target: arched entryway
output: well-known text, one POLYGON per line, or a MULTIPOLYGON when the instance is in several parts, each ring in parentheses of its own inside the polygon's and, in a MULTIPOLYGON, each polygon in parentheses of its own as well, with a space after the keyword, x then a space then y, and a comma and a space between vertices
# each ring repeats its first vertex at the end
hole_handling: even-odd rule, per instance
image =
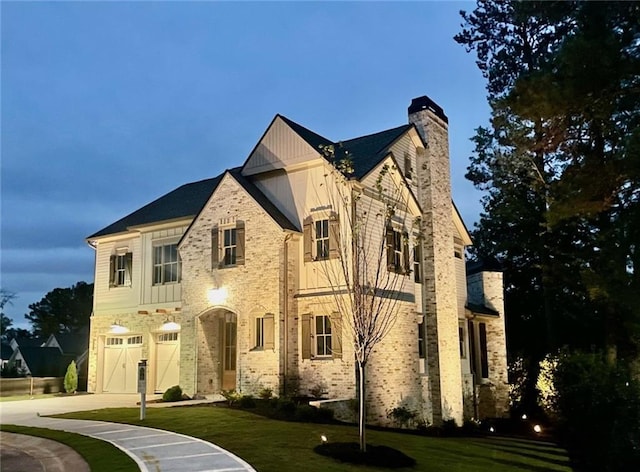
POLYGON ((218 393, 222 390, 236 390, 237 338, 237 314, 225 309, 215 309, 205 313, 198 318, 198 346, 197 391, 203 394, 218 393))

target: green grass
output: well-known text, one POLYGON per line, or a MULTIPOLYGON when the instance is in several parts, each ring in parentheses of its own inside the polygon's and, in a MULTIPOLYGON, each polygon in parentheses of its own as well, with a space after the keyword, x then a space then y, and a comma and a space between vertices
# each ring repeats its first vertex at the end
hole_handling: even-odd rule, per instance
POLYGON ((3 431, 40 437, 50 439, 64 444, 70 447, 80 454, 87 462, 92 472, 134 472, 140 470, 136 462, 127 455, 111 444, 104 441, 73 433, 42 428, 29 427, 3 424, 1 429, 3 431))
MULTIPOLYGON (((353 426, 298 423, 273 420, 244 411, 206 405, 200 406, 161 408, 148 408, 145 421, 139 421, 139 409, 131 408, 105 409, 59 415, 66 418, 100 420, 140 425, 173 431, 200 438, 218 445, 238 455, 251 464, 260 472, 297 472, 303 468, 305 472, 372 471, 384 469, 343 464, 313 452, 313 448, 320 443, 320 434, 325 434, 330 442, 346 442, 357 441, 357 428, 353 426)), ((565 451, 547 443, 501 438, 436 438, 393 432, 368 430, 367 440, 369 444, 383 445, 397 449, 416 460, 418 464, 413 468, 394 470, 439 472, 510 471, 572 471, 565 451)))
POLYGON ((35 399, 52 398, 60 394, 37 394, 32 396, 27 394, 23 394, 19 395, 15 395, 7 396, 0 397, 0 402, 16 401, 20 401, 24 400, 35 399))

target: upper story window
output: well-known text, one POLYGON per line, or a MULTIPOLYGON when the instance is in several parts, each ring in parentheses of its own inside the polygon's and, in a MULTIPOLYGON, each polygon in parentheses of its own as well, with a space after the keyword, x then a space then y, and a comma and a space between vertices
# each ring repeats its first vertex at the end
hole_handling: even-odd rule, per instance
POLYGON ((109 281, 111 287, 130 286, 132 278, 131 276, 132 270, 132 252, 127 252, 125 253, 115 254, 110 257, 110 277, 109 281))
POLYGON ((234 267, 245 263, 245 226, 243 221, 236 221, 235 225, 219 226, 212 227, 212 268, 234 267))
POLYGON ((422 266, 421 262, 422 258, 421 255, 422 253, 420 244, 414 246, 413 270, 414 272, 414 283, 422 283, 422 266))
POLYGON ((410 253, 409 252, 409 241, 408 234, 397 230, 390 226, 388 226, 386 232, 387 267, 389 271, 401 274, 407 274, 412 270, 409 262, 410 253))
POLYGON ((179 282, 180 278, 180 260, 177 248, 177 244, 171 244, 154 246, 153 251, 153 282, 155 285, 179 282))
POLYGON ((412 178, 412 172, 411 157, 409 153, 405 153, 404 156, 404 174, 407 179, 411 180, 412 178))
POLYGON ((327 217, 309 217, 304 220, 304 258, 305 262, 333 259, 339 257, 339 223, 337 215, 334 213, 327 217))
POLYGON ((237 257, 237 232, 236 228, 232 228, 223 230, 224 241, 223 245, 224 261, 224 265, 227 266, 236 265, 237 257))

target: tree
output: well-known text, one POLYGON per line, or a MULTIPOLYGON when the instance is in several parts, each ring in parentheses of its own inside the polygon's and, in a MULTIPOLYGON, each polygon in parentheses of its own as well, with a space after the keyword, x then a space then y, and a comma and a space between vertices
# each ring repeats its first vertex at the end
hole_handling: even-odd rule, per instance
POLYGON ((12 328, 13 320, 4 314, 4 307, 8 304, 12 304, 12 301, 15 297, 15 293, 8 291, 4 289, 0 289, 0 337, 3 341, 7 339, 8 331, 12 328))
POLYGON ((69 288, 57 288, 49 292, 38 302, 29 305, 30 313, 24 316, 31 323, 34 335, 38 337, 46 337, 52 334, 56 334, 74 332, 89 324, 93 303, 93 285, 81 281, 69 288))
POLYGON ((324 184, 331 207, 338 213, 332 218, 340 218, 340 224, 329 224, 329 240, 337 242, 337 248, 329 247, 329 251, 335 251, 335 259, 328 256, 322 260, 321 270, 330 288, 333 300, 332 309, 337 310, 342 325, 348 329, 357 367, 358 417, 360 450, 366 452, 366 403, 367 365, 375 348, 393 328, 397 319, 401 293, 413 265, 413 258, 408 249, 415 247, 416 241, 411 241, 412 237, 419 237, 420 229, 419 212, 404 178, 393 163, 384 163, 376 176, 373 189, 366 189, 364 185, 353 177, 353 163, 349 154, 339 146, 329 145, 320 148, 329 164, 324 184), (394 226, 402 231, 393 231, 394 226))
POLYGON ((488 195, 483 199, 484 210, 474 232, 476 257, 497 257, 506 267, 505 278, 510 344, 534 361, 562 345, 577 347, 599 346, 607 349, 609 361, 614 363, 620 354, 627 360, 638 357, 640 311, 631 294, 640 290, 638 243, 640 192, 640 122, 640 46, 637 40, 640 27, 640 6, 634 2, 495 2, 479 0, 473 13, 461 12, 466 25, 454 39, 477 53, 477 63, 487 80, 488 99, 492 110, 491 128, 479 128, 474 139, 476 146, 467 177, 488 195))
POLYGON ((72 360, 67 369, 64 379, 64 386, 66 393, 75 393, 77 389, 78 385, 78 376, 77 371, 76 364, 74 360, 72 360))

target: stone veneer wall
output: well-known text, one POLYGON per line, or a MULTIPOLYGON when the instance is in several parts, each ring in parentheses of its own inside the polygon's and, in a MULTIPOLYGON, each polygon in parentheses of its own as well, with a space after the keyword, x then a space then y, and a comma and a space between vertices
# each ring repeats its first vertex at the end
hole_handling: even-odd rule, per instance
POLYGON ((286 234, 228 173, 193 225, 179 248, 182 261, 183 318, 192 320, 190 333, 183 330, 181 353, 181 384, 188 395, 195 393, 201 388, 214 391, 220 388, 219 381, 213 374, 218 372, 218 364, 207 345, 215 335, 208 330, 217 328, 207 320, 214 313, 233 312, 237 317, 237 391, 255 395, 260 388, 271 388, 275 393, 280 391, 280 378, 281 322, 283 314, 281 297, 284 242, 286 234), (234 221, 235 218, 245 223, 245 264, 236 267, 211 269, 211 230, 222 221, 234 221), (254 327, 254 315, 266 313, 274 313, 274 327, 275 349, 262 351, 252 350, 255 338, 254 327), (214 287, 225 287, 228 292, 227 298, 222 304, 214 306, 207 298, 208 290, 214 287))
POLYGON ((448 139, 448 124, 429 109, 425 109, 409 114, 409 121, 415 124, 427 147, 417 158, 417 174, 419 181, 418 197, 424 212, 423 223, 423 237, 424 310, 426 325, 428 369, 433 408, 433 420, 435 424, 451 418, 462 425, 463 416, 462 379, 458 339, 458 317, 454 249, 448 139))
POLYGON ((468 276, 468 295, 470 303, 484 305, 498 312, 500 317, 488 317, 477 320, 486 323, 487 333, 487 347, 489 374, 489 383, 480 385, 477 390, 478 414, 479 418, 494 417, 503 417, 508 415, 509 407, 509 393, 505 326, 503 277, 501 272, 490 272, 486 271, 473 274, 468 276))

